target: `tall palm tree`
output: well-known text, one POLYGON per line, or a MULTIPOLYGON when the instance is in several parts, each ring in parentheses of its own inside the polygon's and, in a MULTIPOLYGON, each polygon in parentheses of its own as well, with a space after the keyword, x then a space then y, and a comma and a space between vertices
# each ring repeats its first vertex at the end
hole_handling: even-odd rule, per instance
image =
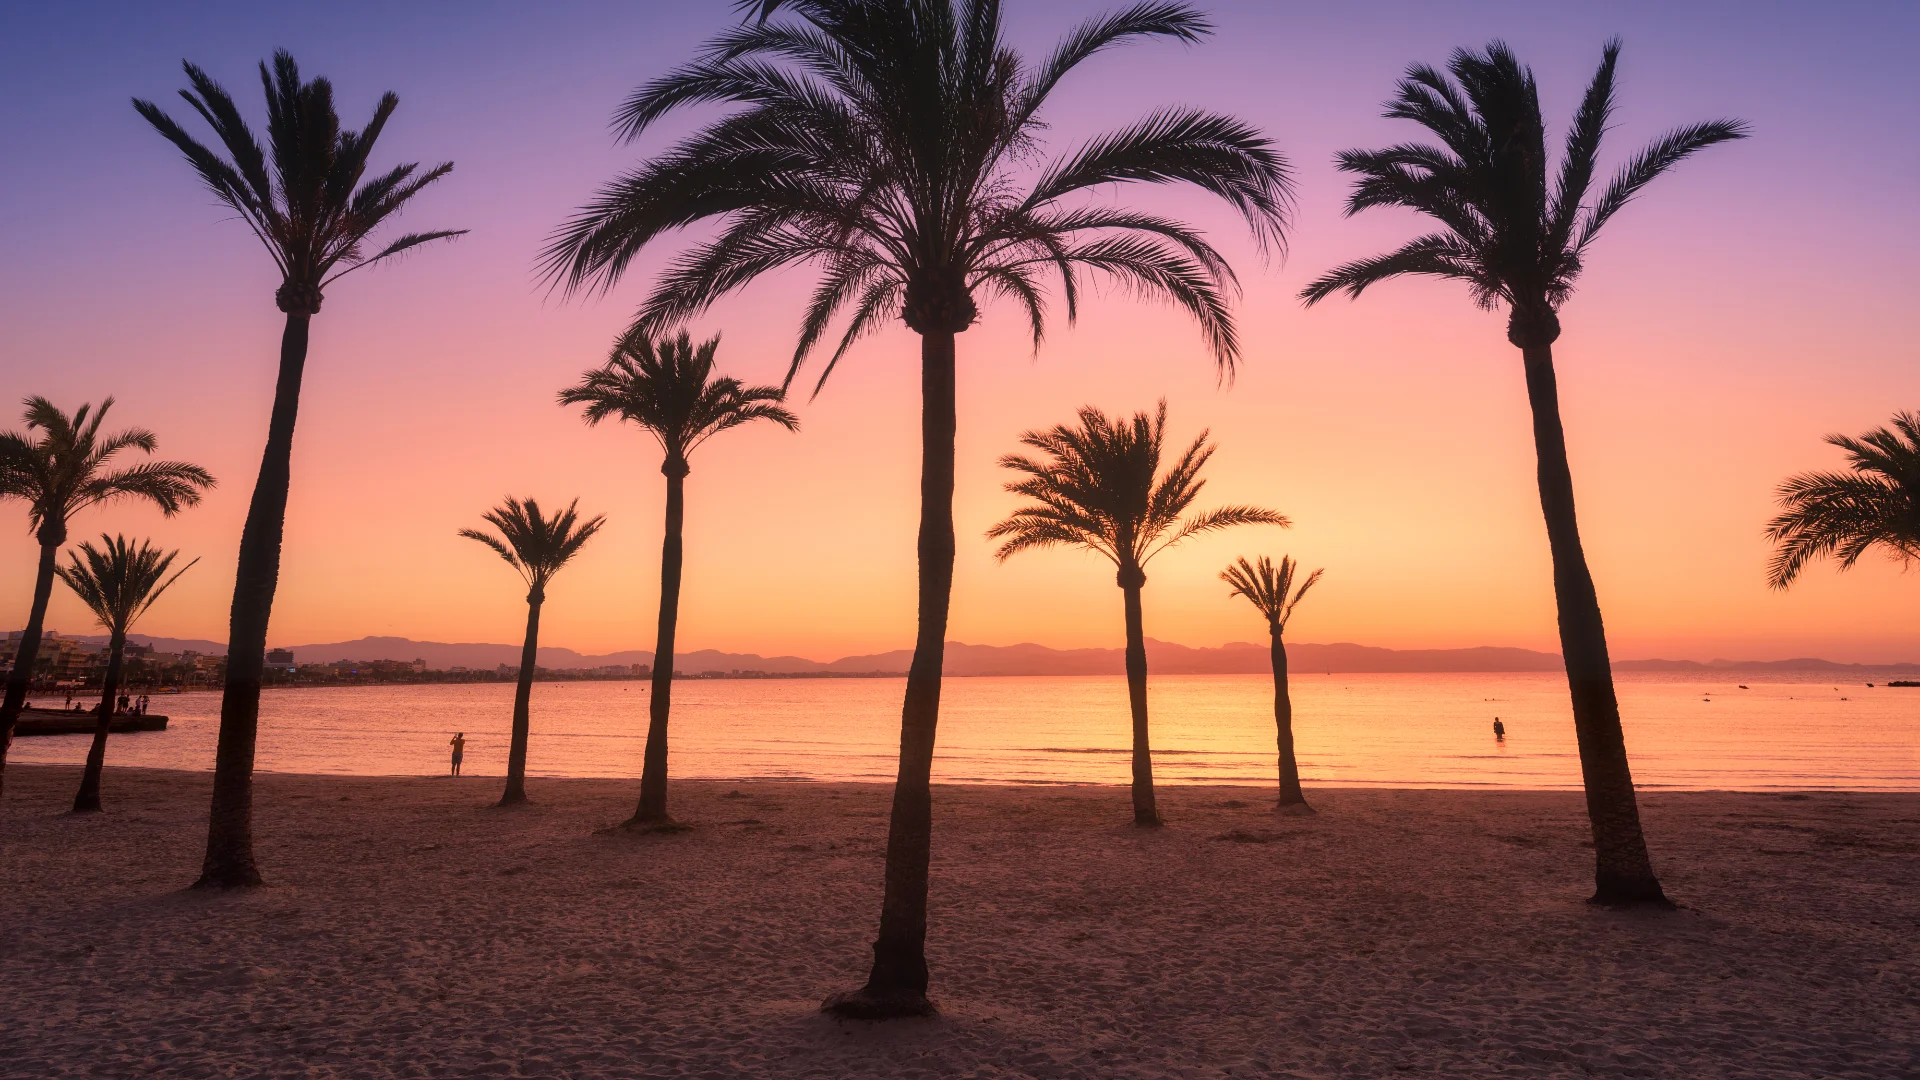
POLYGON ((585 404, 585 421, 591 426, 608 419, 630 422, 651 434, 664 450, 660 468, 667 482, 658 625, 640 799, 630 825, 656 826, 672 822, 667 810, 668 730, 677 620, 683 561, 684 489, 691 451, 714 435, 761 419, 796 431, 799 420, 780 404, 785 391, 773 386, 746 386, 737 379, 713 375, 718 336, 695 347, 687 333, 658 340, 636 327, 619 338, 606 365, 584 373, 579 383, 560 392, 561 404, 585 404))
POLYGON ((1619 718, 1600 608, 1579 537, 1552 355, 1561 328, 1557 313, 1573 290, 1588 250, 1606 222, 1654 179, 1702 148, 1746 136, 1740 121, 1719 120, 1677 129, 1659 138, 1628 161, 1597 196, 1589 199, 1601 140, 1614 109, 1614 74, 1620 45, 1611 40, 1567 135, 1557 179, 1551 179, 1535 79, 1505 44, 1495 41, 1482 53, 1456 50, 1449 63, 1452 79, 1423 64, 1410 67, 1385 115, 1422 124, 1445 145, 1405 144, 1378 151, 1345 151, 1336 158, 1340 169, 1360 176, 1346 207, 1349 215, 1374 206, 1406 207, 1436 219, 1444 230, 1415 239, 1392 253, 1343 265, 1310 284, 1301 294, 1309 306, 1343 289, 1353 296, 1392 276, 1413 275, 1462 280, 1480 307, 1509 309, 1507 338, 1522 354, 1538 459, 1538 483, 1552 555, 1559 623, 1596 853, 1596 904, 1667 903, 1648 859, 1619 718))
POLYGON ((128 450, 154 454, 159 443, 153 432, 140 427, 102 435, 101 426, 115 399, 107 397, 96 410, 84 403, 69 416, 43 396, 25 399, 25 432, 0 432, 0 497, 26 501, 29 527, 41 545, 30 612, 0 704, 0 780, 16 722, 30 688, 61 546, 67 542, 69 523, 75 514, 104 502, 128 497, 153 504, 169 517, 200 501, 202 490, 215 484, 214 478, 202 467, 179 461, 150 461, 125 468, 111 468, 112 460, 128 450))
POLYGON ((1096 551, 1114 564, 1123 598, 1126 641, 1125 663, 1132 721, 1132 796, 1135 826, 1160 825, 1153 785, 1147 702, 1147 676, 1141 596, 1147 563, 1157 554, 1194 535, 1243 524, 1289 525, 1288 519, 1275 511, 1249 506, 1229 506, 1182 518, 1206 483, 1198 474, 1215 451, 1205 431, 1161 474, 1167 405, 1162 399, 1155 414, 1137 413, 1130 419, 1110 418, 1093 406, 1079 410, 1079 425, 1024 432, 1019 441, 1042 453, 1039 459, 1015 455, 1002 456, 999 464, 1026 477, 1006 485, 1007 491, 1035 500, 989 530, 988 538, 1004 540, 995 555, 1003 561, 1019 551, 1065 544, 1096 551))
POLYGON ((537 644, 540 615, 548 585, 554 576, 604 524, 604 514, 582 522, 577 519, 577 498, 564 510, 550 518, 545 516, 534 499, 519 500, 509 496, 503 505, 482 515, 500 535, 471 528, 459 529, 459 535, 486 544, 519 573, 528 586, 527 600, 529 609, 516 690, 506 784, 499 807, 526 803, 525 774, 530 728, 530 696, 537 665, 537 644))
POLYGON ((1266 618, 1271 640, 1271 662, 1274 679, 1274 711, 1276 726, 1278 773, 1278 811, 1290 814, 1309 814, 1313 812, 1304 797, 1296 759, 1288 678, 1288 664, 1283 635, 1295 607, 1323 574, 1324 569, 1316 569, 1294 590, 1297 562, 1285 555, 1277 566, 1264 554, 1253 564, 1242 556, 1219 575, 1232 586, 1230 595, 1245 597, 1266 618))
POLYGON ((132 625, 198 558, 166 576, 179 552, 164 552, 143 540, 137 548, 127 537, 102 535, 103 550, 83 541, 79 553, 68 552, 69 565, 57 567, 56 572, 109 632, 109 653, 95 733, 87 756, 83 777, 72 807, 74 813, 100 811, 100 786, 107 742, 123 672, 124 643, 132 625))
POLYGON ((1831 433, 1825 441, 1847 452, 1849 472, 1808 472, 1789 478, 1776 489, 1783 511, 1769 522, 1766 536, 1777 545, 1767 576, 1771 588, 1789 588, 1809 562, 1822 556, 1837 559, 1841 570, 1849 569, 1864 555, 1877 548, 1905 564, 1920 558, 1920 413, 1904 411, 1894 414, 1891 428, 1877 428, 1857 438, 1831 433))
POLYGON ((931 829, 930 776, 952 576, 956 336, 974 323, 983 299, 1010 297, 1026 315, 1037 346, 1044 327, 1048 275, 1055 275, 1071 322, 1083 273, 1093 270, 1145 295, 1170 300, 1197 319, 1223 372, 1238 358, 1238 343, 1228 302, 1237 285, 1225 259, 1198 231, 1174 219, 1119 207, 1096 190, 1131 181, 1193 184, 1239 210, 1264 248, 1280 242, 1289 199, 1288 168, 1263 136, 1231 117, 1186 108, 1167 108, 1050 161, 1041 156, 1045 105, 1060 81, 1084 61, 1110 48, 1156 37, 1192 43, 1211 31, 1203 17, 1182 3, 1144 2, 1078 26, 1039 64, 1029 64, 1003 39, 1001 0, 746 0, 741 6, 757 17, 719 36, 693 61, 637 90, 617 115, 619 130, 634 139, 679 106, 718 103, 740 107, 609 185, 554 236, 545 267, 566 289, 610 288, 653 240, 682 227, 715 219, 721 235, 684 252, 656 282, 639 320, 650 330, 681 322, 763 274, 798 263, 817 265, 822 276, 802 321, 790 378, 840 314, 850 313, 815 392, 853 342, 897 319, 920 336, 922 472, 917 636, 902 711, 901 753, 890 821, 880 926, 868 983, 825 1004, 841 1016, 888 1017, 930 1012, 924 944, 931 829))
POLYGON ((383 95, 365 129, 342 130, 328 79, 302 81, 295 61, 284 49, 259 68, 269 119, 263 148, 227 92, 194 64, 183 64, 191 88, 179 92, 214 132, 226 157, 197 141, 154 104, 135 99, 135 109, 181 151, 206 187, 248 226, 268 251, 282 279, 274 297, 285 318, 276 388, 262 462, 242 532, 235 582, 206 856, 197 887, 240 887, 260 884, 251 834, 252 776, 268 623, 277 582, 289 485, 290 456, 312 317, 319 312, 326 287, 343 275, 465 230, 408 233, 374 250, 368 238, 425 187, 449 173, 451 162, 421 172, 417 164, 402 164, 367 180, 367 162, 399 99, 391 92, 383 95))

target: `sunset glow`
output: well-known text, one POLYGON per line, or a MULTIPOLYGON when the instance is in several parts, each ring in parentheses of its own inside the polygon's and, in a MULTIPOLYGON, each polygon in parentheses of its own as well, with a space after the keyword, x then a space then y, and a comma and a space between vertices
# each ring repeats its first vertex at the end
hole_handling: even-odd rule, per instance
MULTIPOLYGON (((1379 13, 1363 38, 1330 14, 1221 2, 1215 39, 1196 49, 1159 45, 1100 58, 1061 93, 1048 134, 1061 147, 1170 100, 1232 111, 1265 129, 1296 169, 1299 205, 1289 251, 1265 264, 1218 205, 1153 191, 1128 196, 1199 221, 1235 262, 1246 361, 1225 385, 1185 317, 1112 291, 1085 304, 1078 328, 1057 321, 1035 356, 1018 311, 998 305, 960 339, 958 554, 950 639, 985 644, 1118 645, 1119 600, 1104 562, 1066 553, 996 565, 983 531, 1012 508, 993 463, 1024 430, 1057 422, 1083 403, 1126 413, 1168 398, 1175 441, 1209 427, 1218 443, 1207 499, 1275 506, 1296 524, 1201 538, 1158 559, 1144 595, 1153 636, 1194 645, 1263 640, 1264 627, 1215 577, 1233 555, 1284 552, 1328 571, 1292 637, 1402 647, 1501 645, 1559 649, 1519 356, 1504 340, 1504 316, 1475 311, 1457 286, 1411 281, 1302 311, 1294 293, 1324 268, 1414 235, 1412 217, 1382 212, 1343 221, 1333 151, 1415 137, 1378 105, 1404 65, 1504 35, 1536 69, 1550 119, 1566 118, 1608 35, 1625 38, 1616 155, 1675 124, 1709 116, 1744 116, 1755 137, 1688 162, 1608 227, 1568 308, 1557 358, 1584 536, 1617 658, 1920 660, 1915 579, 1878 560, 1841 575, 1821 566, 1785 594, 1766 589, 1764 527, 1781 477, 1840 461, 1821 435, 1865 430, 1920 401, 1914 322, 1914 97, 1904 86, 1917 15, 1898 5, 1746 5, 1730 18, 1646 5, 1575 13, 1520 4, 1480 4, 1472 16, 1411 4, 1379 13)), ((728 18, 722 5, 608 4, 594 11, 401 9, 371 45, 350 14, 324 22, 254 7, 192 16, 63 4, 9 15, 0 72, 14 102, 0 181, 0 398, 44 394, 66 408, 114 394, 116 422, 154 428, 163 454, 205 464, 221 481, 202 507, 173 521, 129 504, 76 519, 75 539, 120 529, 203 559, 141 626, 146 633, 224 640, 237 537, 260 454, 280 324, 272 265, 128 108, 128 97, 171 99, 185 55, 258 108, 253 64, 284 43, 339 87, 342 116, 357 124, 385 88, 402 99, 380 160, 453 160, 457 168, 401 224, 472 229, 454 244, 346 279, 315 321, 271 642, 286 645, 386 634, 441 641, 516 641, 524 607, 504 567, 454 531, 509 492, 609 515, 605 533, 555 585, 542 641, 590 652, 652 647, 660 538, 658 449, 635 430, 585 427, 553 394, 603 357, 673 244, 653 251, 609 297, 565 300, 538 287, 533 258, 546 236, 596 185, 686 129, 616 146, 606 120, 625 92, 687 54, 728 18)), ((856 347, 816 399, 797 401, 802 433, 748 429, 704 449, 692 463, 681 646, 830 658, 911 644, 918 455, 916 342, 896 327, 856 347)), ((721 335, 720 368, 759 383, 784 375, 809 272, 789 272, 718 307, 692 329, 721 335)), ((1020 6, 1014 35, 1035 51, 1101 4, 1020 6)), ((37 551, 14 505, 0 531, 0 566, 25 568, 37 551)), ((0 610, 24 616, 32 575, 0 574, 0 610)), ((58 590, 49 628, 90 633, 89 616, 58 590)))

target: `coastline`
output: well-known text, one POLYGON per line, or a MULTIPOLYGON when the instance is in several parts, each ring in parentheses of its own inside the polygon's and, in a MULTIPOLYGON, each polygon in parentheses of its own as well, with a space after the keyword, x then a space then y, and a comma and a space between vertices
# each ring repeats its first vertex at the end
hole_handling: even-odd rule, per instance
POLYGON ((1258 788, 1176 787, 1161 794, 1170 827, 1145 834, 1127 827, 1124 790, 1113 786, 940 785, 929 948, 940 1018, 898 1025, 835 1024, 814 1011, 820 997, 861 978, 877 905, 888 784, 681 781, 674 811, 696 827, 676 836, 601 832, 631 811, 632 781, 532 778, 527 809, 491 810, 500 780, 261 774, 255 811, 266 889, 225 897, 183 891, 198 863, 209 774, 108 768, 104 816, 64 816, 77 768, 11 764, 0 812, 0 889, 14 901, 0 936, 0 978, 21 990, 0 1013, 0 1058, 33 1075, 200 1075, 221 1070, 327 1076, 696 1074, 767 1076, 1444 1076, 1895 1075, 1920 1061, 1920 855, 1918 794, 1642 792, 1650 844, 1678 912, 1604 912, 1584 906, 1591 865, 1577 792, 1312 788, 1317 818, 1275 818, 1258 788))

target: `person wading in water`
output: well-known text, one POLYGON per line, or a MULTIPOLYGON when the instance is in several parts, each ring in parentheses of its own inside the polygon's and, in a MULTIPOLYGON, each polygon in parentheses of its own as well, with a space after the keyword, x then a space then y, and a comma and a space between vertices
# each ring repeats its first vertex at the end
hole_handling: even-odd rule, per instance
POLYGON ((451 752, 451 775, 456 777, 461 774, 461 769, 465 742, 464 733, 460 731, 450 740, 451 752))

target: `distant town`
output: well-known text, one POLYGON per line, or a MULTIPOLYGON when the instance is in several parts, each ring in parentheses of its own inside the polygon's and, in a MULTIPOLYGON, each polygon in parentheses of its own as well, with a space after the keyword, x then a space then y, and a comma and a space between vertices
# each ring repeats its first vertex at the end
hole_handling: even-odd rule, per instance
MULTIPOLYGON (((482 683, 517 680, 519 665, 499 664, 491 668, 459 666, 431 669, 424 660, 342 660, 320 663, 300 663, 294 650, 272 649, 266 653, 265 684, 267 688, 391 684, 482 683)), ((158 651, 151 645, 128 642, 124 651, 126 685, 134 691, 214 689, 224 684, 226 657, 188 649, 177 652, 158 651)), ((35 692, 98 690, 103 683, 109 655, 106 644, 48 633, 42 639, 32 687, 35 692)), ((653 669, 646 663, 561 668, 535 667, 536 678, 543 681, 612 681, 650 678, 653 669)), ((692 679, 876 677, 898 673, 773 672, 751 669, 676 671, 675 678, 692 679)), ((0 678, 9 673, 23 633, 13 630, 0 648, 0 678)))

